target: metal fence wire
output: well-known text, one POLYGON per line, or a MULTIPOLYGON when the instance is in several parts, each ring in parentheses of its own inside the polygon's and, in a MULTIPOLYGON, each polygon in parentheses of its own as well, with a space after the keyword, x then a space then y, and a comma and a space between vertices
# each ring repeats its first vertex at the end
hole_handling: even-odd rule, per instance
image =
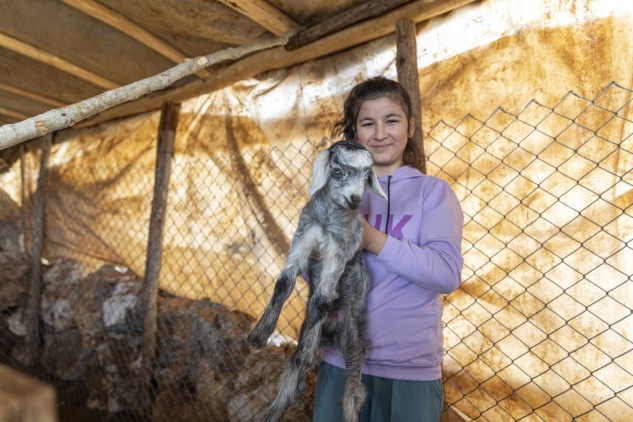
MULTIPOLYGON (((49 381, 57 387, 61 421, 255 421, 275 396, 278 377, 291 351, 303 317, 306 287, 298 280, 296 292, 287 303, 271 346, 256 352, 247 346, 244 338, 270 298, 310 183, 309 164, 325 144, 307 141, 299 145, 269 146, 241 151, 230 148, 204 158, 174 158, 165 220, 158 314, 157 349, 152 375, 151 409, 138 402, 143 327, 140 292, 142 287, 153 186, 153 167, 120 163, 93 167, 62 165, 51 169, 47 189, 45 257, 52 262, 44 270, 40 322, 42 342, 39 365, 29 368, 21 364, 24 330, 21 318, 23 295, 0 295, 0 360, 49 381)), ((458 195, 465 214, 463 252, 465 259, 462 288, 445 297, 445 353, 443 373, 447 409, 467 419, 486 421, 633 421, 633 170, 633 125, 630 90, 613 82, 592 101, 571 92, 552 108, 533 101, 515 115, 500 108, 484 121, 469 115, 454 127, 440 120, 424 137, 428 173, 446 179, 458 195)), ((0 267, 12 269, 4 282, 21 292, 29 269, 26 254, 0 247, 0 267)), ((286 421, 310 421, 316 372, 309 373, 306 391, 287 413, 286 421)), ((26 200, 22 211, 28 214, 31 204, 26 200)))

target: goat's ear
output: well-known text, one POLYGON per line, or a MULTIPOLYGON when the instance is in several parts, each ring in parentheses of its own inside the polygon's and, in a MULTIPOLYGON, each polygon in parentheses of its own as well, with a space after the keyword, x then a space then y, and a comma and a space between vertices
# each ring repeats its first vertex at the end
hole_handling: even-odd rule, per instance
POLYGON ((310 187, 308 191, 309 195, 311 196, 323 187, 328 183, 329 176, 328 167, 330 150, 328 149, 321 152, 317 157, 313 165, 312 172, 313 179, 310 187))
POLYGON ((376 176, 376 175, 373 170, 371 170, 366 184, 368 192, 369 191, 375 193, 383 198, 388 200, 387 196, 381 187, 376 176))

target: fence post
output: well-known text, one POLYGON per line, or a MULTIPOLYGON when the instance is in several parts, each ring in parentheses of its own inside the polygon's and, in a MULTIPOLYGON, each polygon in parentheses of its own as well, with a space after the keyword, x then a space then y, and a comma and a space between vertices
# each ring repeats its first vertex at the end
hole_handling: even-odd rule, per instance
POLYGON ((397 44, 396 65, 399 82, 405 87, 411 96, 412 110, 412 115, 415 119, 415 131, 413 137, 413 141, 418 145, 423 156, 422 167, 423 173, 426 173, 426 160, 424 156, 424 147, 422 137, 421 120, 420 90, 419 86, 417 58, 416 25, 412 20, 406 19, 402 19, 397 22, 397 44))
POLYGON ((25 143, 20 144, 19 150, 20 154, 21 188, 21 244, 22 252, 28 255, 31 253, 31 249, 27 242, 28 242, 28 237, 26 232, 27 228, 26 217, 26 209, 25 205, 26 197, 26 167, 25 160, 26 156, 25 149, 25 143))
POLYGON ((146 262, 144 281, 141 297, 144 320, 143 334, 142 357, 140 376, 139 402, 143 411, 149 413, 151 409, 151 399, 150 394, 152 373, 155 355, 157 331, 157 301, 161 263, 164 220, 174 147, 175 132, 177 127, 180 105, 169 102, 164 104, 162 108, 158 133, 154 189, 148 239, 146 262))
POLYGON ((32 239, 31 270, 27 302, 25 312, 22 318, 26 328, 25 343, 25 364, 30 366, 36 363, 39 355, 39 323, 41 287, 41 260, 43 247, 45 202, 48 168, 48 163, 51 147, 53 135, 48 134, 42 137, 41 152, 41 158, 37 189, 34 196, 34 202, 32 218, 32 239))

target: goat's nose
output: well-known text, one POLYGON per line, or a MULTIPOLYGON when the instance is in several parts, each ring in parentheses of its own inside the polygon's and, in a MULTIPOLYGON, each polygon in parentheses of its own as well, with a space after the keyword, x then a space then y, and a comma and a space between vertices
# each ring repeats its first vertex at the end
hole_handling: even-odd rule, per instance
POLYGON ((352 195, 350 199, 351 199, 352 204, 356 205, 356 206, 360 204, 361 200, 362 199, 360 195, 355 194, 353 195, 352 195))

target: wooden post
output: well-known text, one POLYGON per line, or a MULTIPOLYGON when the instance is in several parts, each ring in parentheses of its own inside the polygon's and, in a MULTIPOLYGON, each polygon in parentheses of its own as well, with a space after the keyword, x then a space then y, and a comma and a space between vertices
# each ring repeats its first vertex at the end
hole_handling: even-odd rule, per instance
POLYGON ((142 307, 144 315, 144 321, 142 353, 142 363, 140 373, 139 403, 143 411, 149 413, 151 409, 151 400, 150 393, 155 354, 157 333, 157 302, 161 264, 163 231, 173 153, 175 134, 178 121, 179 104, 165 103, 162 108, 158 135, 157 155, 155 173, 155 181, 149 230, 145 271, 142 295, 142 307))
POLYGON ((9 421, 24 422, 58 422, 57 407, 57 394, 55 389, 50 385, 7 366, 0 364, 0 421, 9 422, 9 421))
POLYGON ((412 108, 412 115, 415 119, 415 130, 413 138, 423 155, 423 159, 422 172, 426 173, 424 150, 421 127, 421 117, 420 92, 418 75, 417 56, 416 27, 415 23, 411 20, 407 19, 400 19, 397 24, 397 48, 396 63, 398 78, 399 82, 405 87, 411 96, 412 108))
POLYGON ((32 365, 37 362, 39 355, 39 324, 41 293, 41 260, 43 247, 45 202, 48 167, 48 162, 52 141, 53 134, 46 134, 42 139, 40 168, 38 182, 38 186, 34 198, 34 204, 32 214, 32 240, 31 271, 27 301, 25 312, 23 318, 26 327, 25 346, 25 365, 32 365))
POLYGON ((31 249, 28 243, 28 237, 26 232, 27 228, 26 219, 26 209, 25 205, 26 197, 26 167, 25 160, 26 156, 25 151, 25 144, 20 144, 20 159, 21 181, 21 248, 22 252, 28 255, 31 253, 31 249))

